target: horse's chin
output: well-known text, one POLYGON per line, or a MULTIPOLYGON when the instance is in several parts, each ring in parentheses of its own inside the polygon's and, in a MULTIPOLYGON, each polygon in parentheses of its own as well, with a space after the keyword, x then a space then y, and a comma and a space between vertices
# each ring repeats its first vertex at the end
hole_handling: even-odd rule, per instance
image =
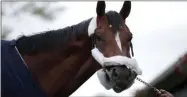
POLYGON ((117 85, 113 87, 113 90, 117 93, 121 93, 122 91, 126 90, 131 87, 133 83, 131 83, 127 85, 117 85))
POLYGON ((121 88, 116 86, 116 87, 113 88, 113 89, 116 93, 120 93, 125 90, 121 88))

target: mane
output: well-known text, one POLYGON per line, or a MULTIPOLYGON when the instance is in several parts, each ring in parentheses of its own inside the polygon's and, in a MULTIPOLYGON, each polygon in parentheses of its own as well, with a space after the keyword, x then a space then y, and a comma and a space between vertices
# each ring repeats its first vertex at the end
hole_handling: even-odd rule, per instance
POLYGON ((75 39, 79 36, 85 34, 83 35, 87 35, 88 31, 88 27, 91 20, 91 18, 89 19, 75 25, 69 26, 62 29, 52 30, 37 34, 30 36, 22 36, 16 40, 16 45, 18 49, 21 54, 28 54, 40 52, 49 51, 62 46, 66 47, 67 43, 73 39, 75 39))
MULTIPOLYGON (((88 30, 93 34, 96 27, 96 18, 90 18, 80 23, 70 26, 66 27, 62 29, 52 30, 37 34, 29 36, 22 36, 17 39, 16 45, 19 51, 22 55, 25 54, 32 54, 40 52, 50 51, 56 48, 59 48, 63 46, 63 48, 68 46, 67 45, 71 40, 76 39, 80 36, 83 35, 89 35, 88 30), (89 27, 89 25, 91 21, 91 25, 89 27)), ((115 11, 110 11, 106 13, 107 19, 109 23, 110 24, 112 25, 112 29, 114 33, 118 31, 116 30, 119 30, 120 24, 122 24, 122 19, 120 15, 115 11)))

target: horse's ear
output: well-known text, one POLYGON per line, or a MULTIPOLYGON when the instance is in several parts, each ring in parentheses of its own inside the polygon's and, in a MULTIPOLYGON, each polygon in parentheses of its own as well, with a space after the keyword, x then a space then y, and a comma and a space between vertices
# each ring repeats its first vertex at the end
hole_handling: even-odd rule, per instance
POLYGON ((106 6, 105 1, 98 1, 97 3, 96 12, 98 17, 100 17, 104 16, 105 12, 105 8, 106 6))
POLYGON ((131 1, 125 1, 120 11, 120 14, 124 20, 129 16, 131 9, 131 1))

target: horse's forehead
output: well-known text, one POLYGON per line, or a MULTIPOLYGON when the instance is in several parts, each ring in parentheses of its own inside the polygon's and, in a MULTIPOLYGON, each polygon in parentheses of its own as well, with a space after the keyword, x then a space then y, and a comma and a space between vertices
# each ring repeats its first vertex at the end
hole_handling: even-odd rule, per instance
POLYGON ((111 25, 112 32, 115 33, 119 30, 120 26, 123 24, 123 20, 119 13, 118 13, 114 11, 110 11, 106 13, 107 18, 109 25, 111 25))
MULTIPOLYGON (((123 19, 122 18, 119 13, 118 13, 115 11, 108 11, 106 14, 106 15, 108 22, 109 26, 111 26, 111 29, 115 36, 116 34, 119 30, 119 27, 120 29, 121 25, 124 25, 123 19)), ((94 34, 95 30, 97 27, 97 21, 96 17, 93 17, 89 24, 88 29, 88 36, 90 36, 94 34)))

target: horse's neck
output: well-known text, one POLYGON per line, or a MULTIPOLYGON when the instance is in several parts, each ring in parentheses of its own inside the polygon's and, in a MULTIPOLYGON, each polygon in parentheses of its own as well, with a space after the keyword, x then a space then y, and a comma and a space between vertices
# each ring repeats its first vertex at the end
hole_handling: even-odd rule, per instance
POLYGON ((93 60, 91 56, 91 46, 90 41, 85 42, 77 41, 76 42, 72 42, 67 49, 60 49, 45 53, 41 53, 34 55, 24 55, 24 59, 30 70, 35 78, 36 78, 40 85, 48 95, 53 95, 58 92, 58 95, 69 95, 73 92, 81 85, 92 75, 93 75, 95 71, 99 68, 100 68, 99 65, 93 64, 93 60))
POLYGON ((62 89, 61 88, 59 94, 56 95, 56 97, 67 97, 69 96, 74 92, 86 81, 93 75, 96 71, 97 70, 101 68, 100 65, 97 64, 94 59, 90 56, 86 62, 85 60, 85 62, 77 73, 75 77, 72 79, 71 80, 69 83, 70 84, 65 85, 62 89))

